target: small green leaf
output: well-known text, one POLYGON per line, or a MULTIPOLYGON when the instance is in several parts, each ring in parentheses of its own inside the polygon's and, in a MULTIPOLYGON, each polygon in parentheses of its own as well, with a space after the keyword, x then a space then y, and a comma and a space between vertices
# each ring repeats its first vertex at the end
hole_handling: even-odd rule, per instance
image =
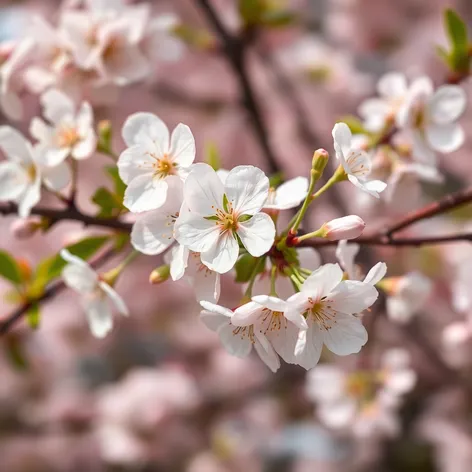
POLYGON ((18 285, 22 283, 22 279, 21 271, 17 263, 13 257, 9 255, 6 251, 0 251, 0 276, 4 278, 9 281, 15 285, 18 285))
POLYGON ((271 188, 275 188, 282 184, 284 180, 284 177, 282 172, 278 172, 274 174, 272 174, 269 178, 269 184, 271 188))
POLYGON ((229 214, 229 203, 228 198, 226 194, 224 194, 223 197, 223 207, 227 214, 228 212, 229 214))
POLYGON ((23 346, 20 339, 16 336, 12 335, 6 338, 4 344, 6 356, 12 365, 18 370, 25 371, 29 369, 29 363, 23 351, 23 346))
POLYGON ((119 175, 118 167, 114 166, 107 166, 106 171, 109 175, 113 182, 114 186, 114 192, 121 200, 122 202, 126 188, 126 184, 124 183, 119 175))
MULTIPOLYGON (((245 254, 239 258, 235 265, 236 277, 235 282, 244 283, 249 281, 260 259, 254 257, 249 254, 245 254)), ((264 271, 264 266, 265 265, 261 264, 261 269, 257 272, 260 273, 264 271)))
POLYGON ((338 121, 346 123, 344 124, 347 124, 353 134, 365 134, 366 132, 362 122, 355 116, 351 115, 347 115, 343 117, 338 121))
POLYGON ((462 72, 468 72, 470 61, 468 54, 469 45, 468 42, 468 33, 466 24, 455 11, 451 9, 446 9, 444 18, 446 30, 451 44, 451 51, 449 55, 449 64, 455 71, 462 72))
POLYGON ((99 206, 100 210, 97 216, 105 218, 109 218, 120 212, 122 207, 122 204, 111 191, 104 187, 99 187, 95 193, 92 198, 93 203, 99 206))
POLYGON ((29 325, 32 329, 36 329, 39 327, 40 319, 40 308, 38 303, 34 303, 28 311, 27 310, 26 317, 27 321, 29 325))
POLYGON ((205 148, 205 162, 211 166, 215 171, 219 170, 221 167, 221 160, 219 152, 217 147, 215 143, 210 141, 206 143, 205 148))

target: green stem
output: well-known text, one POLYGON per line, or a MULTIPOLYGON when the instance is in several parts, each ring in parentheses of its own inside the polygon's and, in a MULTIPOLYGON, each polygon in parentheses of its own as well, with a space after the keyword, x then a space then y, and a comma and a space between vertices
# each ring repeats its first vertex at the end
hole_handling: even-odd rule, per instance
POLYGON ((244 296, 245 299, 251 300, 253 287, 257 276, 261 271, 262 266, 265 262, 265 257, 261 257, 257 263, 256 264, 250 277, 244 296))
POLYGON ((271 296, 279 297, 278 296, 276 289, 276 283, 277 271, 277 267, 274 265, 273 264, 271 271, 270 293, 271 296))
POLYGON ((325 231, 322 226, 322 228, 319 229, 313 232, 305 234, 296 238, 296 244, 304 240, 317 237, 322 238, 325 232, 325 231))
POLYGON ((320 173, 313 169, 311 169, 310 176, 310 181, 307 195, 300 209, 294 218, 295 220, 291 226, 290 230, 292 234, 296 234, 301 223, 304 217, 309 205, 311 202, 311 195, 313 191, 315 185, 320 176, 320 173))
POLYGON ((317 198, 329 189, 336 183, 346 179, 347 175, 341 165, 336 170, 332 177, 328 180, 324 186, 320 188, 317 192, 312 195, 310 195, 311 201, 312 201, 317 198))

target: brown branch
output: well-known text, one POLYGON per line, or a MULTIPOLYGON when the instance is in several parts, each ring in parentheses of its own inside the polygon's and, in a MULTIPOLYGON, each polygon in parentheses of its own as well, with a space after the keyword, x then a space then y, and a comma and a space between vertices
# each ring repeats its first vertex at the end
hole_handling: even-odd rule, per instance
MULTIPOLYGON (((46 288, 42 295, 27 301, 17 308, 17 309, 0 321, 0 336, 4 335, 9 332, 12 327, 36 304, 46 302, 67 288, 64 282, 60 281, 56 281, 46 288)), ((116 251, 114 247, 108 249, 91 264, 93 267, 98 268, 115 255, 116 251)))
POLYGON ((244 106, 253 123, 255 135, 264 153, 271 173, 277 172, 279 168, 275 153, 270 143, 268 130, 264 121, 261 109, 254 92, 254 88, 247 69, 246 56, 246 42, 230 33, 222 22, 214 8, 208 0, 196 0, 211 26, 222 42, 222 48, 225 54, 224 56, 234 73, 237 79, 244 106))
MULTIPOLYGON (((56 209, 40 207, 35 207, 31 210, 31 214, 40 216, 50 219, 51 225, 63 220, 70 220, 80 222, 87 226, 99 226, 111 229, 119 230, 127 232, 131 232, 132 224, 115 219, 102 218, 82 213, 81 211, 74 207, 63 209, 56 209)), ((18 206, 12 203, 4 204, 0 203, 0 215, 17 214, 18 212, 18 206)))

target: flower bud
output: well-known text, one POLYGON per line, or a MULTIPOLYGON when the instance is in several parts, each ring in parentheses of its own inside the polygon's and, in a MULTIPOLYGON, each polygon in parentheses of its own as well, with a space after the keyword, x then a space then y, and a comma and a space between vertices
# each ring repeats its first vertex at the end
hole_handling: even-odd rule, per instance
POLYGON ((168 265, 162 265, 152 271, 149 277, 149 282, 152 284, 159 284, 165 282, 170 276, 170 266, 168 265))
POLYGON ((14 236, 19 239, 27 239, 34 235, 38 229, 40 229, 42 225, 42 221, 40 217, 32 216, 25 219, 15 219, 10 226, 10 230, 13 235, 14 236))
POLYGON ((321 229, 323 237, 332 241, 353 239, 359 237, 362 233, 365 227, 365 223, 358 215, 350 215, 332 220, 324 224, 321 229))
POLYGON ((329 159, 329 155, 327 151, 325 149, 319 148, 321 149, 316 150, 313 156, 312 163, 312 169, 318 173, 321 176, 327 164, 329 159))

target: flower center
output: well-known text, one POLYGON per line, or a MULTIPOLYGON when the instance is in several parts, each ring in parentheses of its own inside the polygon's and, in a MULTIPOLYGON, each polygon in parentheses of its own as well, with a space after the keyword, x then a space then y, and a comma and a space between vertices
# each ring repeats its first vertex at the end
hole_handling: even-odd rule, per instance
POLYGON ((158 157, 153 154, 149 155, 156 161, 153 163, 154 173, 155 176, 161 179, 166 177, 170 175, 175 175, 177 172, 177 163, 173 162, 172 157, 165 153, 162 157, 158 157))
POLYGON ((305 316, 311 316, 316 323, 326 330, 330 330, 332 327, 332 323, 336 323, 336 312, 331 308, 330 304, 330 300, 323 298, 319 300, 314 300, 310 297, 308 300, 311 306, 305 313, 305 316))
POLYGON ((57 135, 57 142, 60 148, 72 147, 79 142, 80 136, 75 127, 67 126, 63 126, 59 131, 57 135))
POLYGON ((284 327, 286 330, 286 323, 284 323, 285 318, 282 312, 274 311, 264 307, 262 314, 262 321, 265 326, 264 334, 275 331, 278 332, 284 327))
POLYGON ((254 327, 255 326, 251 325, 250 326, 240 327, 235 327, 233 330, 233 336, 238 336, 243 340, 247 337, 253 345, 255 342, 254 327))
POLYGON ((239 224, 238 222, 239 216, 233 207, 232 203, 228 201, 225 194, 223 201, 223 209, 219 208, 211 207, 216 210, 216 214, 209 219, 214 219, 216 223, 219 226, 221 234, 228 231, 233 232, 237 231, 239 224))
POLYGON ((28 179, 32 182, 36 179, 37 173, 36 167, 33 165, 31 165, 26 169, 27 173, 28 179))

